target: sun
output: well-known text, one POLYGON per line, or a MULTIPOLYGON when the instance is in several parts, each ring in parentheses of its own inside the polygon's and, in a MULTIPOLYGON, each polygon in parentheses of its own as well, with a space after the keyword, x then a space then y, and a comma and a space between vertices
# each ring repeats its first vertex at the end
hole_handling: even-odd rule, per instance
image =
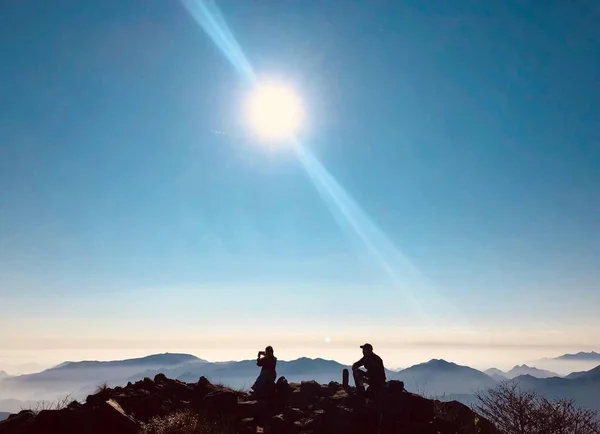
POLYGON ((292 138, 300 129, 304 116, 301 99, 291 87, 281 83, 264 83, 256 86, 249 95, 245 109, 248 122, 257 135, 263 140, 274 141, 286 140, 292 138))

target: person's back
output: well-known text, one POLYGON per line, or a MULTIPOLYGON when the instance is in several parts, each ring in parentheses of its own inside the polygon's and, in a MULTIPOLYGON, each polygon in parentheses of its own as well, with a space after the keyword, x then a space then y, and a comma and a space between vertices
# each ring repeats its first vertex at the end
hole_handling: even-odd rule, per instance
POLYGON ((264 376, 263 375, 271 381, 274 382, 276 378, 276 370, 277 358, 272 354, 267 354, 266 356, 261 358, 257 360, 257 365, 261 367, 260 376, 264 376))
POLYGON ((371 385, 378 385, 386 383, 386 378, 384 365, 381 357, 374 353, 369 354, 364 356, 364 363, 363 365, 367 372, 371 385))

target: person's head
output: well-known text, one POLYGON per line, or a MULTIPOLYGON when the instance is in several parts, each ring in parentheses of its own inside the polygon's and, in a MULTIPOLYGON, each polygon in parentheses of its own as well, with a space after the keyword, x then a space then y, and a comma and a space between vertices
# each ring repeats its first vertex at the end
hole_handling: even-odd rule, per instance
POLYGON ((265 353, 269 356, 273 356, 274 352, 273 347, 271 346, 267 346, 265 349, 265 353))
POLYGON ((367 356, 373 353, 373 347, 371 344, 367 343, 364 344, 359 347, 362 349, 363 355, 367 356))

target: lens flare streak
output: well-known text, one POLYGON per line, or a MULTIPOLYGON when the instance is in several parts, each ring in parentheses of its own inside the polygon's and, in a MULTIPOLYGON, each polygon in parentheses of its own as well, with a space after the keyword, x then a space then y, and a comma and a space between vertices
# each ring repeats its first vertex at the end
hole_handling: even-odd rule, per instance
POLYGON ((298 142, 294 146, 295 152, 315 187, 341 227, 348 226, 355 232, 384 271, 395 289, 401 289, 404 300, 421 319, 428 321, 429 317, 423 309, 418 299, 426 299, 436 311, 446 306, 433 306, 443 302, 443 298, 438 294, 432 294, 432 286, 408 258, 398 250, 385 234, 350 196, 316 158, 298 142))
POLYGON ((256 76, 253 69, 223 18, 216 4, 211 0, 206 1, 200 0, 181 0, 183 4, 190 14, 209 36, 229 61, 245 79, 252 82, 256 80, 256 76))

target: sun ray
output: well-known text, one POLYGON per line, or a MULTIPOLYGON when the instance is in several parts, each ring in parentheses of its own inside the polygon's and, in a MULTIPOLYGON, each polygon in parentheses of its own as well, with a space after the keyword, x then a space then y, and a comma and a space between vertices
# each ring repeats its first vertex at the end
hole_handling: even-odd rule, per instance
POLYGON ((210 37, 216 45, 230 62, 247 81, 252 82, 256 81, 256 76, 252 67, 240 47, 222 16, 218 6, 211 0, 181 0, 183 4, 194 19, 210 37))
MULTIPOLYGON (((466 319, 446 297, 442 296, 421 272, 394 244, 390 239, 373 221, 307 148, 297 139, 292 139, 291 145, 308 176, 341 227, 351 229, 359 238, 390 280, 393 288, 400 291, 407 307, 420 317, 432 335, 438 334, 432 330, 440 330, 449 325, 449 320, 464 327, 469 325, 466 319)), ((256 86, 257 78, 253 69, 225 22, 218 8, 213 1, 199 0, 181 0, 196 21, 205 31, 224 55, 250 85, 256 86)))

